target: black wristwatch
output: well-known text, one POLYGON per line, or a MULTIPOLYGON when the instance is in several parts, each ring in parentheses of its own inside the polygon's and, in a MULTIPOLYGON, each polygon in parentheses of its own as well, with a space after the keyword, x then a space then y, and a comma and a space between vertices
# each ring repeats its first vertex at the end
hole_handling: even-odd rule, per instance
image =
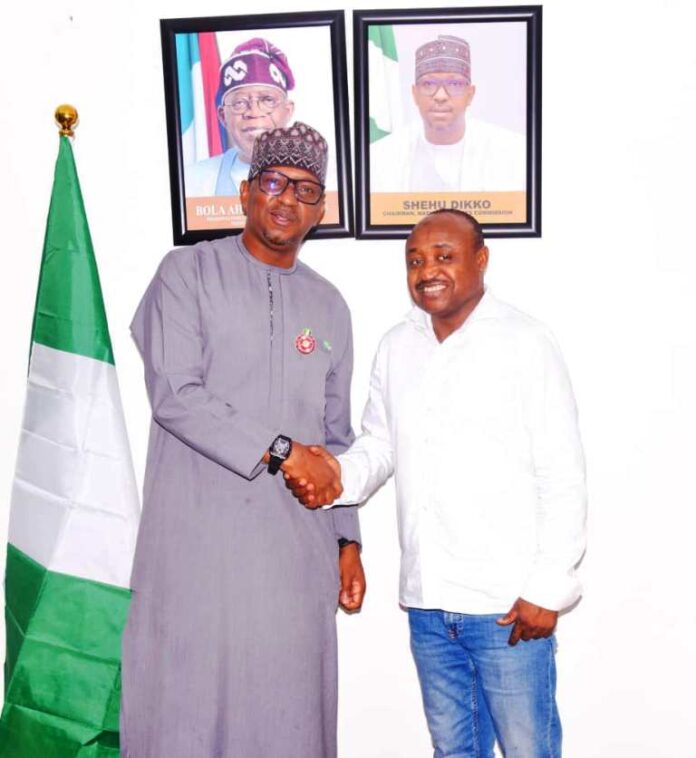
POLYGON ((278 471, 281 465, 290 455, 292 451, 292 439, 283 435, 278 435, 270 446, 269 451, 270 458, 268 464, 268 473, 275 475, 278 471))

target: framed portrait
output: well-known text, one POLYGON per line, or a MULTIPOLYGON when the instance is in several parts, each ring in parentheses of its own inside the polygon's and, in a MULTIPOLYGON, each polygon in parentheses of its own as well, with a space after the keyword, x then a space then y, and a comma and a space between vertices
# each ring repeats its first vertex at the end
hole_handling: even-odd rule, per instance
POLYGON ((404 238, 421 218, 439 208, 457 208, 475 216, 488 236, 541 236, 541 6, 502 7, 380 11, 354 11, 356 143, 356 221, 358 238, 404 238))
POLYGON ((225 236, 243 229, 244 218, 239 197, 239 184, 247 177, 255 138, 263 131, 301 121, 317 129, 329 143, 329 160, 325 185, 326 211, 321 223, 310 235, 320 237, 342 237, 354 235, 347 89, 344 11, 313 12, 160 20, 161 27, 174 244, 180 245, 225 236))

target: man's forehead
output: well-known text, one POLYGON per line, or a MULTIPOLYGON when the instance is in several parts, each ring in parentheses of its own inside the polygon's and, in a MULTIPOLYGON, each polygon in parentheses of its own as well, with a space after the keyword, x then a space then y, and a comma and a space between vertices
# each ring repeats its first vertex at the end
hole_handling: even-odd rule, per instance
POLYGON ((470 224, 454 215, 444 213, 435 218, 428 218, 417 225, 406 240, 406 254, 412 253, 421 248, 443 249, 456 247, 464 240, 468 241, 472 240, 473 230, 470 224))
POLYGON ((467 78, 462 74, 457 72, 436 71, 423 74, 418 78, 418 82, 431 79, 436 80, 446 80, 468 82, 467 78))
POLYGON ((288 97, 285 92, 279 88, 268 85, 255 85, 246 85, 234 88, 228 91, 223 98, 223 102, 227 102, 239 97, 247 97, 250 95, 270 95, 284 100, 288 97))
POLYGON ((305 179, 319 183, 321 183, 315 174, 305 169, 293 166, 275 165, 263 167, 263 170, 270 171, 276 171, 284 174, 292 179, 301 180, 305 179))
POLYGON ((451 249, 456 246, 456 240, 452 239, 446 239, 433 241, 429 239, 423 239, 417 238, 413 239, 409 238, 406 245, 406 255, 413 255, 424 249, 443 250, 451 249))

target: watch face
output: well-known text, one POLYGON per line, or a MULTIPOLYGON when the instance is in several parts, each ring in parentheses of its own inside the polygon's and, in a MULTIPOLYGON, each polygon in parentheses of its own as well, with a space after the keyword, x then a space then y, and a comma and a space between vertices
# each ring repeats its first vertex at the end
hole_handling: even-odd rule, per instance
POLYGON ((272 453, 279 457, 286 458, 289 452, 290 448, 290 442, 284 438, 278 437, 274 442, 272 448, 272 453))

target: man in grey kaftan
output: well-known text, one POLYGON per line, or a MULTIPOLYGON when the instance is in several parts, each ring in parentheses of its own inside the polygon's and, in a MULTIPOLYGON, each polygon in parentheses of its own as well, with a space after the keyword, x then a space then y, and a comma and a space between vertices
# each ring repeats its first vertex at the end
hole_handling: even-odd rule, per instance
POLYGON ((351 318, 343 298, 331 284, 296 259, 288 268, 259 261, 238 236, 173 251, 163 260, 136 313, 131 329, 144 361, 146 382, 153 412, 144 493, 144 507, 132 579, 133 599, 125 635, 123 656, 122 749, 126 758, 331 758, 336 755, 336 708, 337 678, 335 614, 337 608, 339 539, 360 540, 355 508, 311 511, 297 504, 281 476, 269 476, 262 458, 279 432, 301 442, 319 442, 339 453, 352 442, 349 395, 352 366, 351 318))

